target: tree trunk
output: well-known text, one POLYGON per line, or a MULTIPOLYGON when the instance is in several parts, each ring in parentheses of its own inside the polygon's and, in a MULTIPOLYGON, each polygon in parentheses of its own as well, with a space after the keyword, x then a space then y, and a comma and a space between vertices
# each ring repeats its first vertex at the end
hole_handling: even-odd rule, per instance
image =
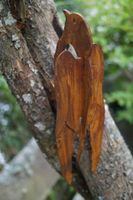
MULTIPOLYGON (((16 25, 16 20, 12 17, 11 12, 17 20, 19 18, 15 15, 11 3, 14 4, 18 0, 8 0, 10 1, 1 0, 0 5, 0 70, 9 84, 12 92, 16 97, 27 119, 35 137, 42 151, 47 155, 47 159, 56 170, 60 173, 60 168, 57 154, 54 131, 55 125, 55 105, 54 92, 51 88, 50 81, 53 77, 53 58, 58 38, 61 34, 61 29, 59 25, 54 4, 52 0, 26 0, 26 8, 27 18, 24 26, 23 27, 16 25)), ((86 150, 84 151, 79 165, 75 162, 73 185, 83 195, 85 199, 123 200, 121 199, 129 200, 133 200, 133 158, 114 122, 109 113, 107 106, 105 106, 105 124, 101 158, 96 175, 91 173, 89 159, 91 153, 86 150)))

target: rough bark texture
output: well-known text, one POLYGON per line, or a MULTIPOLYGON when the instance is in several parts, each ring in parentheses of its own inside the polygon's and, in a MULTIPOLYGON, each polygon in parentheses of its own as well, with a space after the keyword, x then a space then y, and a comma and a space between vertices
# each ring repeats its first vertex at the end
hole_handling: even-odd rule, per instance
POLYGON ((59 179, 59 175, 51 167, 44 158, 35 141, 32 139, 24 148, 5 168, 0 174, 0 199, 3 200, 41 200, 46 198, 51 189, 57 181, 59 179), (52 175, 52 180, 51 178, 52 175))
MULTIPOLYGON (((0 70, 6 79, 10 87, 12 92, 16 97, 33 131, 33 133, 41 149, 47 156, 48 161, 50 162, 57 171, 60 171, 57 155, 54 131, 55 125, 55 105, 54 92, 51 88, 51 80, 53 76, 53 58, 58 38, 57 34, 61 35, 61 29, 57 21, 56 11, 52 0, 40 0, 26 1, 27 17, 25 28, 20 30, 16 26, 16 22, 12 17, 8 7, 8 1, 2 0, 0 4, 0 70)), ((82 195, 87 199, 122 200, 133 200, 133 159, 123 139, 113 121, 106 106, 105 124, 101 158, 97 173, 95 175, 90 172, 90 165, 89 160, 90 152, 84 151, 79 165, 78 167, 75 161, 74 177, 73 184, 82 195)))

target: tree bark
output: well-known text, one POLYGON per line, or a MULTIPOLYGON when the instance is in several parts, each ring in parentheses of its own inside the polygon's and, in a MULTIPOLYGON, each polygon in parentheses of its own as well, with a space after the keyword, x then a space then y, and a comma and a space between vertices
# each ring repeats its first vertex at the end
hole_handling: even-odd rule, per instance
MULTIPOLYGON (((47 159, 56 170, 60 173, 60 168, 57 154, 54 129, 55 127, 55 103, 54 92, 51 86, 51 80, 53 77, 53 58, 58 38, 61 34, 61 30, 56 13, 56 9, 52 0, 40 0, 26 1, 26 7, 27 19, 24 28, 20 29, 16 24, 16 20, 12 17, 11 13, 13 13, 9 4, 12 0, 8 1, 2 0, 0 4, 0 70, 7 81, 12 92, 16 97, 27 119, 35 137, 42 151, 47 155, 47 159)), ((107 106, 105 106, 105 123, 101 158, 96 175, 92 174, 90 168, 90 163, 89 161, 90 153, 86 148, 81 158, 80 165, 75 162, 73 185, 83 195, 85 199, 123 200, 121 199, 129 200, 133 200, 133 158, 113 120, 110 115, 107 106)))

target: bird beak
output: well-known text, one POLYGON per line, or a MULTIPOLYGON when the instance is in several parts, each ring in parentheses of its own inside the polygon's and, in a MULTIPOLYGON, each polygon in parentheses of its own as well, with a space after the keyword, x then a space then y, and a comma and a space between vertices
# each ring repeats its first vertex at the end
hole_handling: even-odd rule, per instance
POLYGON ((71 13, 71 12, 65 9, 63 10, 65 17, 66 15, 66 19, 71 13))

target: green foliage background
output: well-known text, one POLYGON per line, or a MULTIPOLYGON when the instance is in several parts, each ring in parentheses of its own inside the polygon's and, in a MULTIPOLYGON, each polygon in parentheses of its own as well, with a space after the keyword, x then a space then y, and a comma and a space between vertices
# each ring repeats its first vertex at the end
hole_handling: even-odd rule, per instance
POLYGON ((28 140, 30 137, 30 136, 26 121, 22 112, 18 104, 17 103, 15 98, 11 93, 6 82, 2 76, 0 76, 0 151, 4 153, 6 157, 6 161, 8 161, 15 156, 18 152, 28 140))

